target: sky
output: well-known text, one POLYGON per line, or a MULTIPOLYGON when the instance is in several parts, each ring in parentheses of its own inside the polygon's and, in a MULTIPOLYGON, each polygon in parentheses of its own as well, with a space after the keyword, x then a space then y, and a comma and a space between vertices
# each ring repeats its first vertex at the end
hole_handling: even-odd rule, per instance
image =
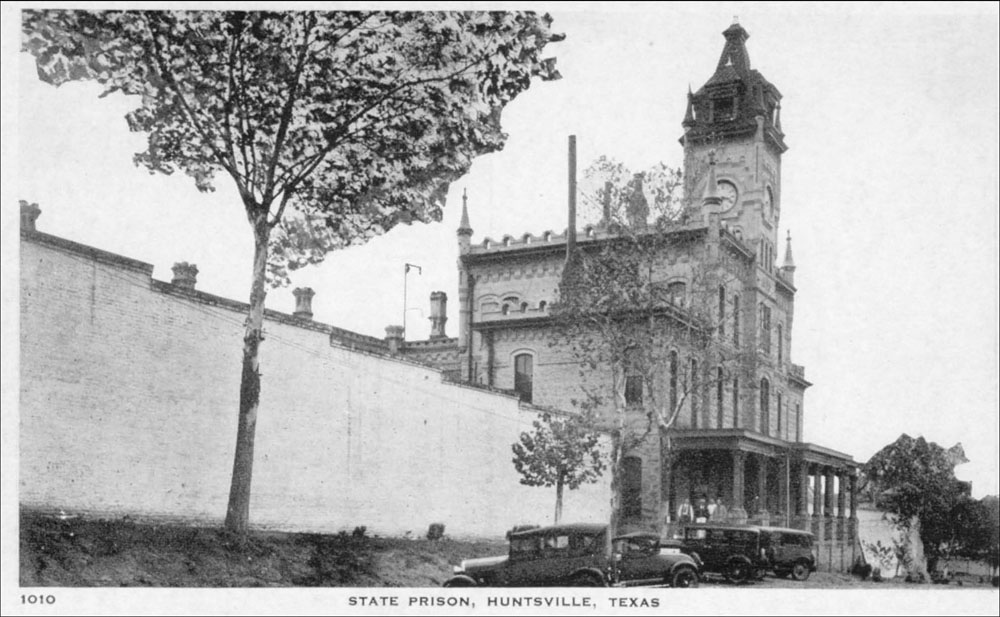
MULTIPOLYGON (((468 192, 473 241, 566 227, 566 137, 577 135, 580 167, 603 154, 637 168, 681 164, 680 136, 688 86, 697 89, 711 76, 734 15, 751 35, 747 43, 751 64, 782 92, 782 123, 789 149, 783 156, 780 238, 790 229, 794 245, 797 294, 791 356, 815 385, 806 392, 804 440, 848 453, 861 463, 904 432, 949 446, 961 441, 970 462, 956 469, 959 478, 972 481, 974 496, 1000 493, 998 427, 998 25, 996 4, 869 5, 724 3, 645 6, 619 3, 552 12, 554 29, 568 38, 548 48, 564 78, 558 82, 536 83, 503 111, 503 128, 510 136, 504 151, 477 159, 468 175, 452 185, 442 223, 398 228, 366 245, 331 254, 323 265, 293 273, 291 287, 270 291, 267 307, 291 313, 294 287, 313 287, 315 320, 382 337, 385 325, 401 323, 404 263, 422 266, 408 276, 407 328, 411 339, 428 336, 428 293, 442 289, 450 297, 449 335, 457 333, 457 230, 463 190, 468 192)), ((187 176, 154 176, 132 165, 132 155, 143 148, 144 136, 129 133, 123 115, 137 104, 120 95, 99 99, 95 84, 74 83, 55 88, 38 81, 30 57, 11 48, 5 24, 5 70, 4 165, 4 265, 12 264, 18 198, 40 204, 39 230, 154 264, 154 278, 169 281, 173 262, 197 263, 200 290, 245 301, 249 294, 252 240, 236 191, 220 179, 217 192, 202 195, 187 176)))

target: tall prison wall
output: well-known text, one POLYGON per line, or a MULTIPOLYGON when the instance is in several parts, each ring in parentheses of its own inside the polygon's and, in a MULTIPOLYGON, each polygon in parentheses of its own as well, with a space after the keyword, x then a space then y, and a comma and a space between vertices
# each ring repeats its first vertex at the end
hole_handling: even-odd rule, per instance
MULTIPOLYGON (((24 506, 105 515, 159 516, 204 523, 221 522, 226 509, 236 429, 244 313, 232 303, 151 280, 151 266, 60 242, 43 234, 27 234, 21 244, 20 502, 24 506)), ((439 371, 403 361, 334 347, 322 327, 276 317, 267 320, 261 354, 262 389, 251 500, 251 520, 255 526, 293 531, 337 531, 364 524, 372 533, 422 535, 430 523, 444 523, 450 535, 498 536, 516 523, 546 523, 552 520, 555 489, 524 487, 512 465, 511 445, 522 431, 530 429, 536 414, 512 397, 443 382, 439 371)), ((598 521, 607 519, 607 480, 567 493, 563 520, 598 521)))

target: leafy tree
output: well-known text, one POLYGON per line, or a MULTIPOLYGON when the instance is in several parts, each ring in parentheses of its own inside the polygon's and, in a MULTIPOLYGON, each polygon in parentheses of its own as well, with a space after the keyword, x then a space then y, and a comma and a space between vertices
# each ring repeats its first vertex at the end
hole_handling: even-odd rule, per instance
POLYGON ((600 434, 592 429, 586 419, 576 415, 556 416, 546 412, 533 422, 534 431, 521 433, 519 442, 512 445, 514 466, 521 475, 521 485, 556 487, 555 524, 561 521, 564 488, 574 490, 585 484, 595 482, 601 475, 606 466, 604 462, 600 445, 600 434))
POLYGON ((746 350, 719 344, 724 323, 719 320, 718 290, 750 272, 724 254, 715 258, 705 251, 705 244, 686 227, 698 213, 693 202, 680 197, 684 180, 679 173, 660 164, 638 175, 609 158, 601 158, 586 170, 582 191, 584 206, 601 213, 600 232, 606 236, 602 241, 583 244, 569 259, 563 271, 558 301, 551 310, 556 324, 553 345, 568 348, 579 363, 583 396, 577 406, 600 420, 599 426, 611 434, 611 529, 618 530, 622 517, 622 487, 624 455, 638 448, 647 448, 662 462, 668 481, 672 454, 671 433, 684 409, 692 409, 695 425, 712 425, 706 393, 743 371, 746 350), (670 275, 682 272, 687 282, 682 287, 671 283, 670 275))
POLYGON ((287 284, 290 271, 320 262, 329 251, 361 243, 402 223, 438 221, 449 182, 466 173, 475 157, 501 149, 506 139, 499 122, 501 109, 530 85, 532 78, 555 79, 554 60, 540 57, 544 46, 553 39, 549 17, 527 12, 280 12, 26 10, 22 17, 22 49, 35 55, 40 79, 55 85, 77 79, 98 81, 106 94, 117 92, 136 96, 137 108, 126 116, 130 130, 148 134, 147 148, 134 156, 134 163, 152 173, 186 172, 201 191, 213 191, 218 174, 235 182, 254 240, 251 288, 244 340, 237 437, 226 528, 244 536, 248 525, 254 437, 261 384, 258 357, 261 342, 267 283, 287 284))
POLYGON ((960 523, 970 498, 967 484, 955 479, 954 470, 955 465, 967 461, 962 453, 960 444, 949 450, 921 437, 915 439, 904 434, 874 455, 866 464, 863 471, 869 492, 876 494, 876 505, 891 514, 893 522, 904 534, 920 540, 926 559, 921 559, 919 547, 910 541, 908 560, 914 566, 916 575, 929 579, 928 572, 934 571, 937 561, 960 544, 960 523))

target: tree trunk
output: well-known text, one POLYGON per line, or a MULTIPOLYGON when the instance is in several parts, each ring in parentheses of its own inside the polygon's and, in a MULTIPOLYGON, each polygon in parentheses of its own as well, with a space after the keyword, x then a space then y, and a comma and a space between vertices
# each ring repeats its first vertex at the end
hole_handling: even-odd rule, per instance
POLYGON ((621 482, 622 438, 622 430, 612 432, 611 474, 610 493, 610 517, 606 541, 605 554, 608 559, 613 559, 613 537, 617 534, 620 521, 621 495, 620 496, 621 482))
POLYGON ((255 249, 253 263, 249 313, 247 319, 244 339, 238 422, 232 477, 225 524, 226 529, 244 539, 248 533, 250 497, 254 451, 255 432, 260 396, 259 349, 262 337, 266 291, 266 269, 268 249, 269 230, 264 219, 254 224, 255 249))
POLYGON ((562 516, 563 498, 563 488, 564 484, 562 475, 560 474, 556 482, 556 499, 554 520, 554 524, 559 524, 562 516))

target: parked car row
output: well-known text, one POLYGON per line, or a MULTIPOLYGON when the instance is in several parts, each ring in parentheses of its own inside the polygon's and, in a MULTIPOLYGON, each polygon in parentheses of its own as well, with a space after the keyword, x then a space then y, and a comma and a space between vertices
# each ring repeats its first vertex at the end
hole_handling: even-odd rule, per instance
POLYGON ((697 586, 704 573, 719 573, 732 582, 745 582, 753 578, 761 578, 769 571, 780 577, 791 576, 797 580, 806 580, 817 565, 813 551, 814 535, 801 530, 741 525, 687 524, 678 538, 662 542, 655 532, 635 532, 612 537, 609 559, 607 524, 572 524, 546 527, 518 527, 508 533, 509 546, 508 555, 465 560, 454 568, 454 575, 443 584, 447 587, 493 586, 623 586, 656 585, 684 588, 697 586))

